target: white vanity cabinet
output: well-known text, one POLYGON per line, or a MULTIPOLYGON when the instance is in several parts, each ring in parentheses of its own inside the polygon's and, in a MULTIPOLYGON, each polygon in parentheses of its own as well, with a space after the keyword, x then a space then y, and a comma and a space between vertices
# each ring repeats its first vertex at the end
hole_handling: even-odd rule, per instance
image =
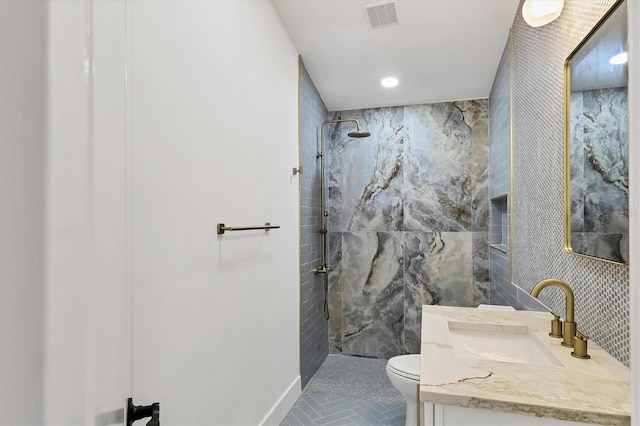
POLYGON ((429 403, 422 403, 423 421, 425 426, 456 426, 463 425, 486 426, 512 426, 516 425, 521 426, 568 426, 589 425, 584 423, 560 420, 555 418, 530 416, 482 409, 453 406, 429 403))

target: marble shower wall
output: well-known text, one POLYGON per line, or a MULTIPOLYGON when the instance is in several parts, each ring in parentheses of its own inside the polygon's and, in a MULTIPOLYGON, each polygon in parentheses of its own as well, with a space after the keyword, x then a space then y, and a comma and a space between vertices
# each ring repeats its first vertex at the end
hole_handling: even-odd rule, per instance
POLYGON ((356 118, 371 137, 364 139, 350 139, 346 134, 354 129, 352 123, 337 124, 326 128, 327 199, 329 263, 335 270, 330 276, 330 346, 332 352, 385 358, 399 354, 419 352, 421 308, 423 304, 470 306, 488 302, 489 273, 488 260, 488 104, 486 100, 467 101, 349 111, 332 113, 331 118, 356 118))
POLYGON ((628 142, 627 87, 579 91, 571 93, 571 120, 573 128, 571 146, 571 244, 574 251, 580 253, 621 262, 628 262, 628 225, 629 221, 628 166, 628 142))

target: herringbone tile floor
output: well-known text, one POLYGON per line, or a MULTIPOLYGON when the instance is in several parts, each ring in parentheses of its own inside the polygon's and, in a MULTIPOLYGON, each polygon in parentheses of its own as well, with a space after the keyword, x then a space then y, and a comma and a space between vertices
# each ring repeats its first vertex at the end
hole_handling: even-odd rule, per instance
POLYGON ((387 360, 372 359, 337 355, 330 355, 306 387, 301 396, 282 422, 282 426, 343 425, 354 425, 399 426, 405 424, 405 399, 389 382, 384 369, 387 360))
POLYGON ((282 424, 287 426, 328 425, 405 425, 405 404, 382 404, 374 401, 358 400, 351 398, 333 398, 311 393, 303 393, 286 417, 282 424))

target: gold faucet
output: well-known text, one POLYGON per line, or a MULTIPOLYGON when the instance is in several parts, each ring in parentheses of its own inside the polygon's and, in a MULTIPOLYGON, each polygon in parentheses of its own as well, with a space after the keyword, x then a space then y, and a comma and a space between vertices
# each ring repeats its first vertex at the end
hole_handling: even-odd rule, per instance
MULTIPOLYGON (((549 286, 556 286, 564 291, 566 299, 566 309, 563 339, 562 345, 568 347, 574 347, 574 337, 576 334, 576 324, 574 320, 574 296, 573 292, 567 283, 557 279, 546 279, 536 284, 531 292, 531 296, 537 298, 541 290, 549 286)), ((552 331, 551 335, 557 334, 557 322, 559 321, 556 315, 553 321, 552 319, 552 331)), ((560 331, 562 328, 560 322, 560 331)))
POLYGON ((590 337, 579 330, 577 330, 576 335, 574 339, 574 351, 570 353, 574 357, 581 359, 589 359, 591 355, 588 355, 587 342, 590 337))

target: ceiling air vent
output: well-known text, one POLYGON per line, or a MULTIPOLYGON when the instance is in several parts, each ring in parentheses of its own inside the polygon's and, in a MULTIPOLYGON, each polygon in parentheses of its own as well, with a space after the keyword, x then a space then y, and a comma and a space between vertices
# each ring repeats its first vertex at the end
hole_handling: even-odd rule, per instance
POLYGON ((375 29, 399 23, 398 22, 397 13, 394 1, 383 0, 364 4, 362 5, 366 18, 369 29, 375 29))

